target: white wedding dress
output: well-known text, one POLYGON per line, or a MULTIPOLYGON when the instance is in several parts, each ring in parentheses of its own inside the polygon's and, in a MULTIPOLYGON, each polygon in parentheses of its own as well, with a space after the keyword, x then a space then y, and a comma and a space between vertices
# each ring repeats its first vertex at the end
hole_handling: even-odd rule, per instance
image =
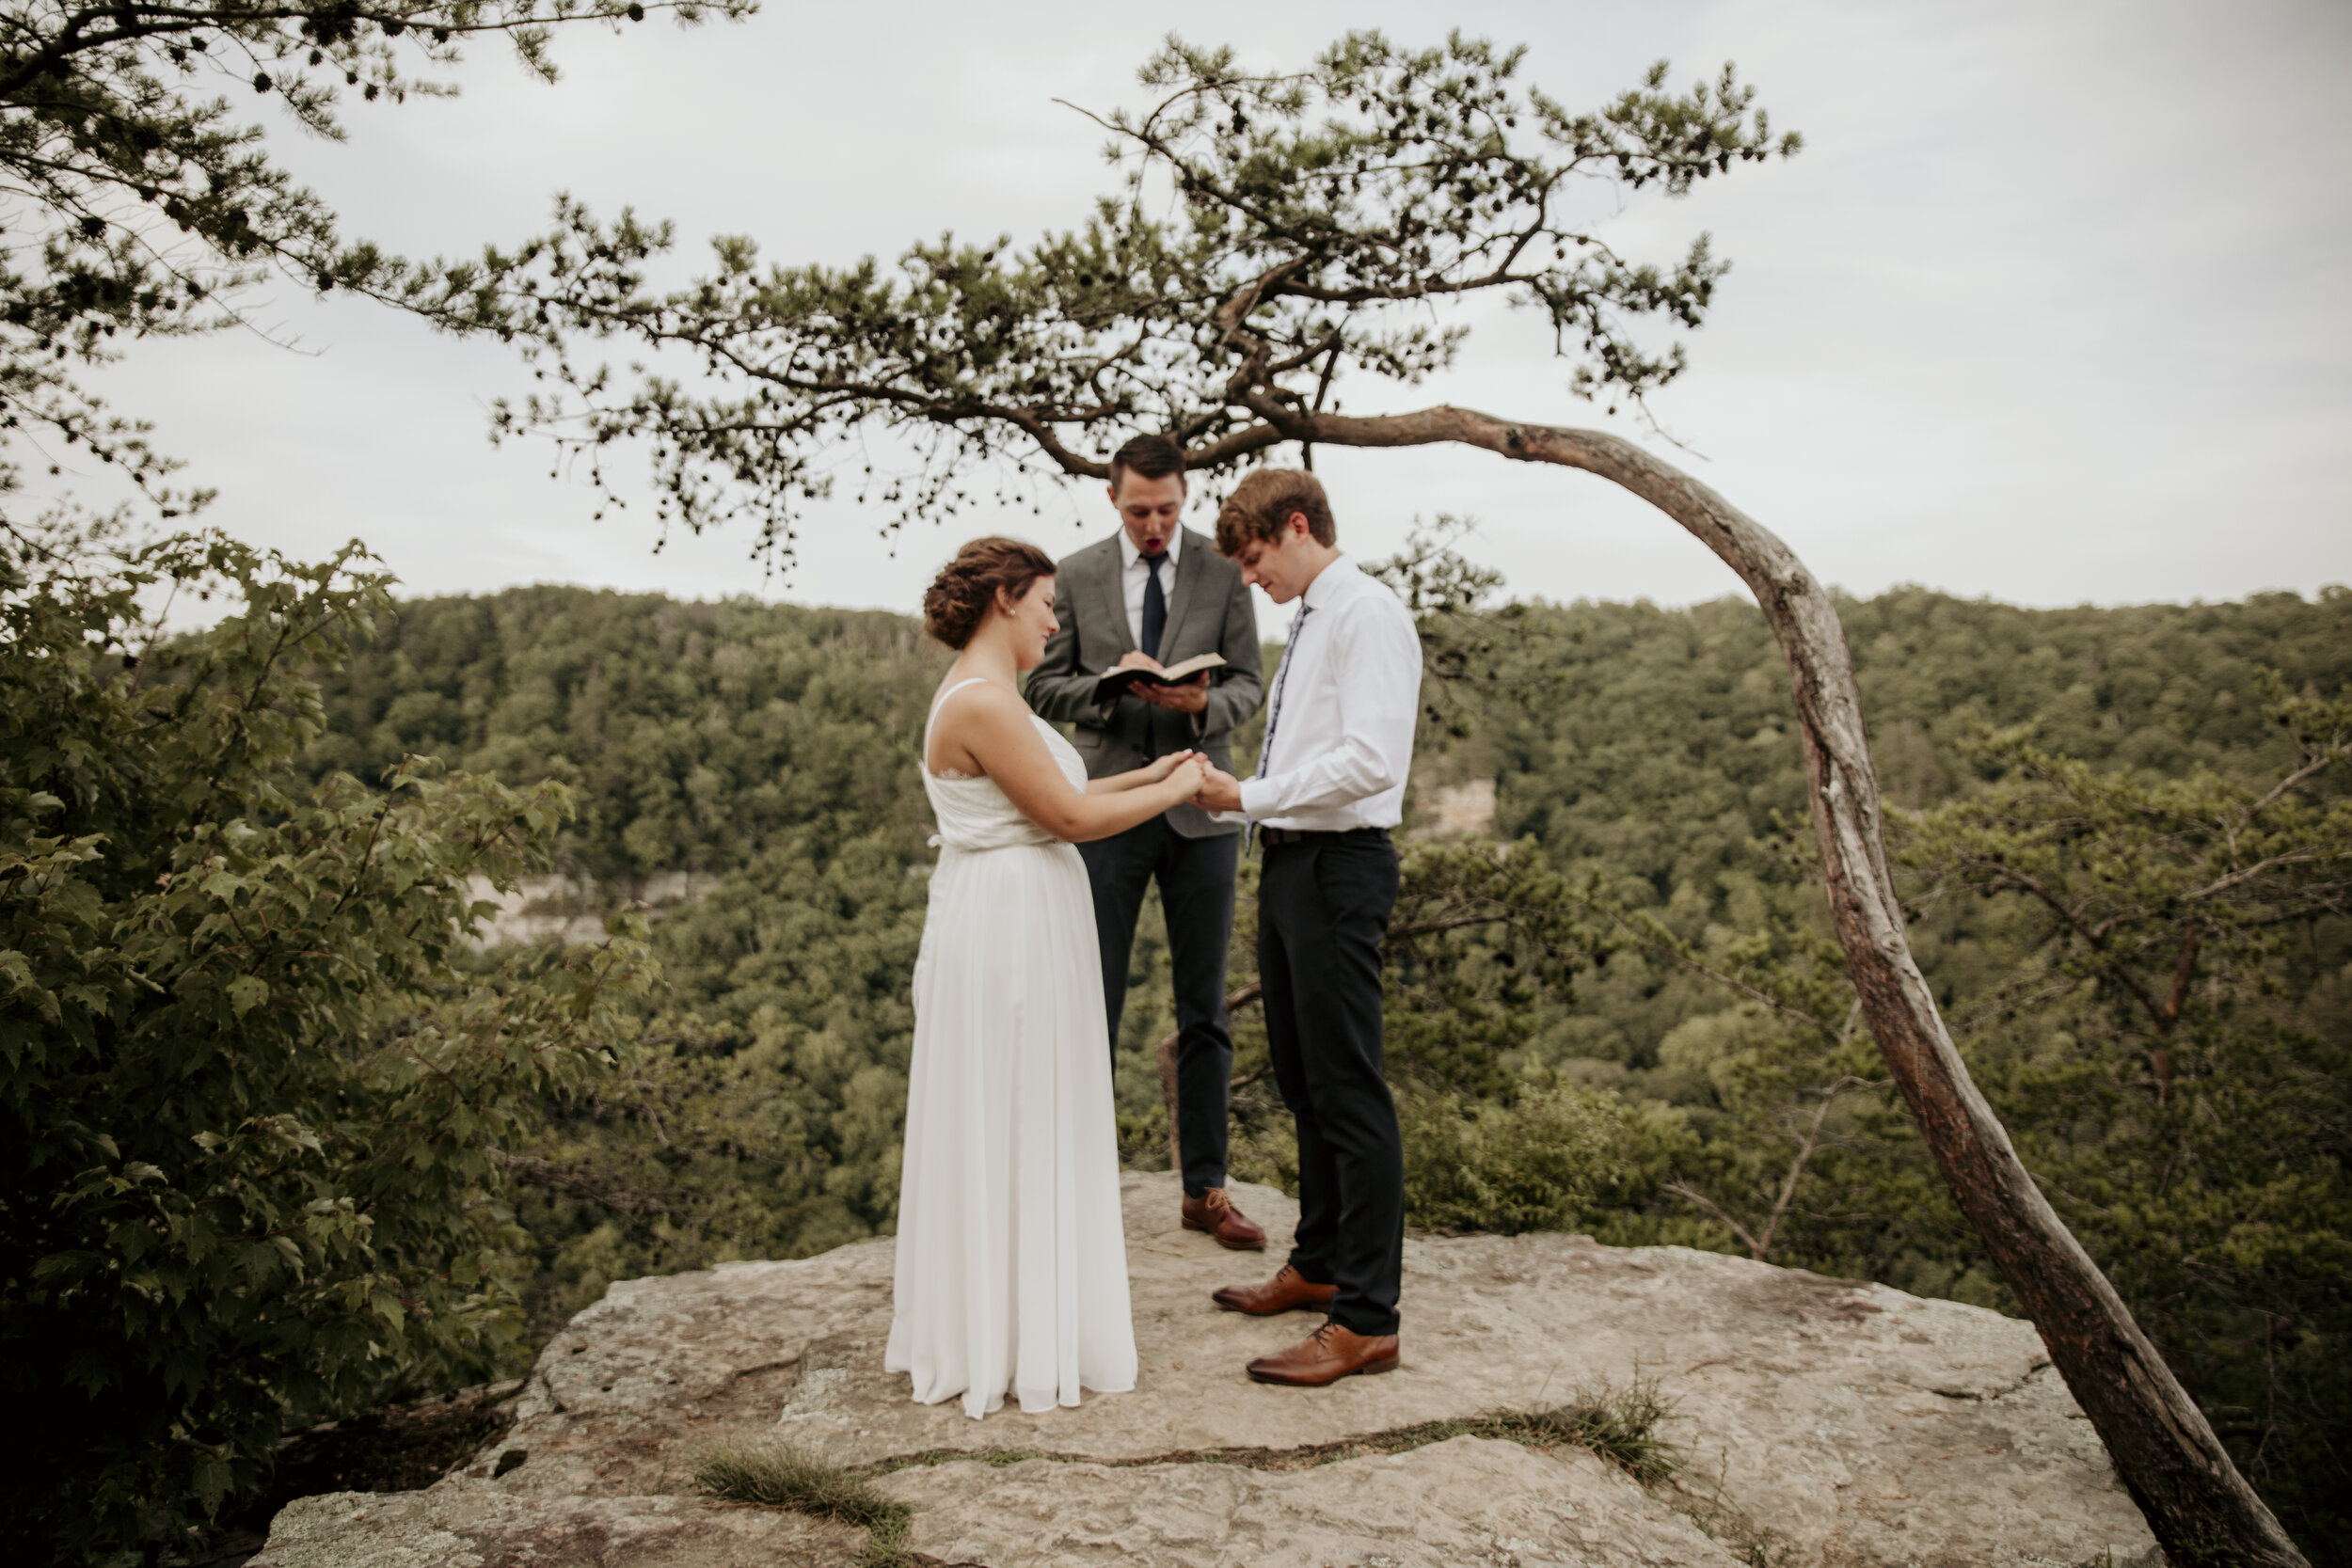
MULTIPOLYGON (((926 726, 923 773, 941 844, 914 982, 914 1026, 898 1215, 893 1319, 884 1366, 911 1373, 914 1401, 932 1404, 959 1395, 973 1418, 999 1408, 1009 1388, 1028 1413, 1078 1403, 1081 1387, 1102 1393, 1131 1391, 1137 1372, 1124 1251, 1114 1108, 1098 945, 1089 878, 1080 855, 1027 820, 991 779, 932 774, 926 726)), ((1057 731, 1034 721, 1074 789, 1087 784, 1082 759, 1057 731)), ((933 705, 932 721, 950 699, 975 679, 951 688, 933 705)))

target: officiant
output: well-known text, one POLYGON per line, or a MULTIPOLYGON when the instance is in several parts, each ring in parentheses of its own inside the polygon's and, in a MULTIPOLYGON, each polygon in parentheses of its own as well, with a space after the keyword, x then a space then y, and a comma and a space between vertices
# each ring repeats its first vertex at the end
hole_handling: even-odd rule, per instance
MULTIPOLYGON (((1180 524, 1186 493, 1183 450, 1167 436, 1143 436, 1122 445, 1109 464, 1109 497, 1121 525, 1114 534, 1058 562, 1055 609, 1059 626, 1025 688, 1030 706, 1048 721, 1069 722, 1090 778, 1120 773, 1173 752, 1196 750, 1230 771, 1232 732, 1257 710, 1264 697, 1252 599, 1239 568, 1217 553, 1212 541, 1180 524), (1115 668, 1160 671, 1207 654, 1224 661, 1184 682, 1104 685, 1103 673, 1115 668)), ((1184 803, 1115 836, 1077 846, 1091 878, 1111 1049, 1116 1052, 1136 926, 1148 884, 1158 886, 1169 943, 1177 1025, 1177 1138, 1183 1177, 1183 1224, 1233 1248, 1263 1248, 1264 1233, 1232 1206, 1225 1192, 1232 1047, 1224 1001, 1240 830, 1184 803)))

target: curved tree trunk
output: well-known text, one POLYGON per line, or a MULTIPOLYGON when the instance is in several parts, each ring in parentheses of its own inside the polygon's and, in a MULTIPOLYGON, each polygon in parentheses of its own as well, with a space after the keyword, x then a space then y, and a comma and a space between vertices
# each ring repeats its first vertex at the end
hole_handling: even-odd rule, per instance
POLYGON ((2186 1568, 2306 1564, 2104 1275, 2048 1204, 1966 1070, 1911 953, 1884 850, 1881 805, 1849 651, 1830 596, 1781 540, 1709 488, 1629 442, 1601 433, 1518 423, 1448 406, 1391 417, 1302 416, 1278 406, 1258 408, 1285 438, 1365 448, 1462 442, 1518 460, 1571 466, 1612 481, 1654 504, 1707 545, 1746 582, 1772 626, 1788 664, 1834 924, 1868 1025, 1949 1187, 2025 1308, 2170 1560, 2186 1568))

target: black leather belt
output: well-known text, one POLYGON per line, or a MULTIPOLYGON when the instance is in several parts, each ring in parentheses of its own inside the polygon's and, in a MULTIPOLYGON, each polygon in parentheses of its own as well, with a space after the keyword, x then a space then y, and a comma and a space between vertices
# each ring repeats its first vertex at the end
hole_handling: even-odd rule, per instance
POLYGON ((1391 832, 1387 828, 1373 827, 1341 831, 1304 831, 1263 827, 1259 830, 1259 840, 1267 847, 1272 847, 1317 841, 1373 838, 1386 840, 1391 832))

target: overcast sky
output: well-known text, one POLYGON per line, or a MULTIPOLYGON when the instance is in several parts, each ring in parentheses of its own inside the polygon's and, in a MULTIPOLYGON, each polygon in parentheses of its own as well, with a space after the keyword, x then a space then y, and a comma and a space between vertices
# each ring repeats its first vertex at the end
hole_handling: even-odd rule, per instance
MULTIPOLYGON (((1803 154, 1705 184, 1688 200, 1633 197, 1605 230, 1616 245, 1668 261, 1701 229, 1734 263, 1684 379, 1655 406, 1692 452, 1673 456, 1785 537, 1821 577, 1863 594, 1902 582, 2036 605, 2228 598, 2352 580, 2352 4, 1959 3, 1543 3, 1452 6, 1446 23, 1530 50, 1522 76, 1576 107, 1600 103, 1666 56, 1680 85, 1733 60, 1803 154)), ((274 126, 278 153, 342 214, 347 230, 407 254, 459 253, 544 229, 554 191, 675 221, 697 266, 710 234, 749 233, 773 261, 846 262, 946 230, 1024 239, 1076 222, 1110 182, 1096 133, 1055 98, 1101 108, 1139 100, 1133 71, 1169 27, 1273 67, 1299 65, 1350 26, 1433 43, 1439 24, 1422 5, 771 5, 748 24, 563 38, 564 82, 546 88, 486 47, 465 66, 458 100, 349 106, 350 141, 325 145, 274 126)), ((310 557, 358 535, 418 594, 553 581, 912 609, 930 572, 979 520, 883 542, 879 515, 839 501, 817 515, 791 577, 763 581, 745 531, 654 546, 649 509, 596 524, 585 487, 549 479, 546 451, 487 445, 486 404, 528 385, 510 351, 439 338, 396 313, 281 288, 255 303, 271 331, 141 347, 104 387, 223 496, 210 519, 246 538, 310 557)), ((1730 574, 1668 520, 1594 478, 1461 451, 1357 453, 1319 452, 1347 545, 1372 556, 1393 550, 1417 515, 1470 514, 1481 525, 1470 553, 1502 569, 1514 594, 1692 602, 1737 590, 1730 574)), ((1533 421, 1610 425, 1572 395, 1532 317, 1482 314, 1461 369, 1395 406, 1446 400, 1533 421)), ((1092 486, 1002 524, 1061 553, 1113 526, 1092 486)))

